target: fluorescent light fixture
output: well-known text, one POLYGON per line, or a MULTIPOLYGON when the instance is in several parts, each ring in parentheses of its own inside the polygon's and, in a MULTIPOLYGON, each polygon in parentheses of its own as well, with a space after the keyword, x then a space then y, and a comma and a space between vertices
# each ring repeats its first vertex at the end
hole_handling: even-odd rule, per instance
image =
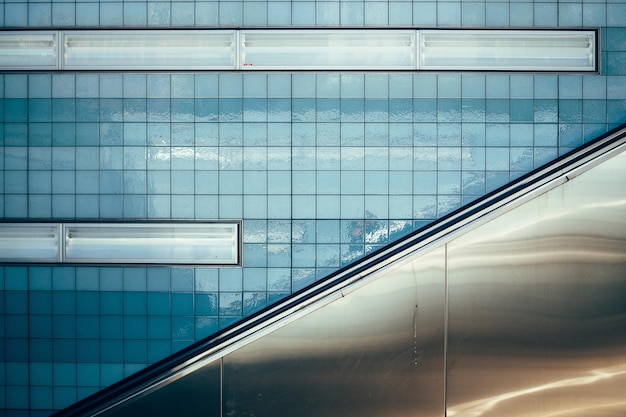
POLYGON ((54 263, 60 261, 59 244, 60 229, 58 224, 30 223, 0 223, 0 262, 9 263, 49 262, 54 263))
POLYGON ((181 223, 177 224, 165 223, 150 223, 132 224, 128 223, 102 224, 80 223, 82 224, 65 224, 64 229, 65 250, 64 261, 70 263, 104 263, 131 264, 181 264, 192 265, 229 264, 234 265, 238 263, 238 225, 222 223, 181 223))
POLYGON ((57 69, 57 39, 58 35, 56 31, 24 32, 12 31, 14 32, 0 32, 0 70, 53 70, 57 69))
POLYGON ((205 223, 199 222, 177 223, 0 223, 0 263, 62 263, 85 264, 149 264, 172 265, 238 265, 240 261, 240 228, 237 222, 223 222, 205 223))
POLYGON ((289 69, 298 70, 339 70, 406 70, 415 69, 416 62, 415 53, 416 30, 249 30, 244 30, 240 33, 242 69, 255 70, 289 69))
POLYGON ((516 30, 424 30, 420 32, 420 70, 493 70, 516 71, 596 71, 595 31, 558 31, 516 30))
POLYGON ((392 29, 286 29, 228 30, 199 29, 179 30, 106 30, 16 31, 0 31, 0 70, 95 70, 143 71, 228 70, 264 71, 268 70, 289 71, 307 70, 362 71, 425 70, 448 71, 508 71, 597 72, 597 32, 593 30, 465 30, 440 29, 436 30, 392 29))
POLYGON ((162 30, 156 31, 108 30, 106 31, 65 31, 63 37, 63 57, 62 68, 74 70, 152 70, 235 69, 235 57, 233 52, 235 45, 235 30, 222 31, 214 30, 162 30))

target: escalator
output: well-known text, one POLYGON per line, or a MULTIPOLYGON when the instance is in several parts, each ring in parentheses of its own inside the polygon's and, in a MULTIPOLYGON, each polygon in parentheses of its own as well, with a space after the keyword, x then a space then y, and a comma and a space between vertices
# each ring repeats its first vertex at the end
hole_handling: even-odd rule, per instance
POLYGON ((59 416, 237 416, 276 417, 387 416, 557 416, 561 417, 626 415, 626 204, 626 125, 533 172, 270 307, 54 415, 59 416))

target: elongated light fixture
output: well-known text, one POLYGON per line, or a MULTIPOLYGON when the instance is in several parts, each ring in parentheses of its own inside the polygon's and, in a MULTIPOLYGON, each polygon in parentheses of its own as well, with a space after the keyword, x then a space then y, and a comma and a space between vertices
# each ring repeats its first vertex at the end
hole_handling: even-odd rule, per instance
POLYGON ((65 262, 74 263, 188 264, 238 264, 238 233, 236 224, 123 224, 84 224, 69 224, 64 227, 65 251, 64 256, 65 262))
POLYGON ((146 71, 227 70, 264 71, 268 70, 289 71, 307 70, 360 71, 426 70, 441 71, 508 71, 597 72, 597 30, 455 30, 449 29, 427 30, 402 29, 286 29, 231 30, 190 29, 186 30, 67 30, 34 32, 0 31, 0 70, 93 70, 146 71))
POLYGON ((172 30, 164 31, 114 30, 112 31, 66 31, 63 35, 63 57, 62 68, 70 70, 162 70, 223 69, 235 69, 234 52, 235 31, 231 30, 222 31, 172 30))
POLYGON ((493 70, 516 71, 596 71, 595 46, 595 31, 571 31, 503 30, 422 30, 420 34, 420 69, 427 70, 493 70))
POLYGON ((0 223, 0 262, 20 263, 37 262, 47 262, 54 263, 60 261, 59 240, 60 232, 60 228, 58 224, 37 223, 0 223))
POLYGON ((241 61, 242 69, 254 70, 289 69, 299 70, 303 69, 322 70, 331 69, 356 70, 415 69, 416 61, 415 53, 416 31, 412 30, 249 30, 243 30, 240 35, 241 43, 241 61))
POLYGON ((56 31, 22 32, 0 32, 0 68, 7 70, 53 70, 57 69, 57 40, 58 36, 56 31))
POLYGON ((61 263, 84 264, 149 264, 172 265, 236 265, 240 264, 239 249, 239 222, 227 222, 152 223, 139 223, 0 223, 0 263, 61 263))

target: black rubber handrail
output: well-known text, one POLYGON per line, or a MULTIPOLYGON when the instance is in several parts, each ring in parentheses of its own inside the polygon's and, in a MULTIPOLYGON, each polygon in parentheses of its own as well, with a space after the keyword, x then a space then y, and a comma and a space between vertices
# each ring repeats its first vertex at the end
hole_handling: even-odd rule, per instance
POLYGON ((529 173, 420 229, 377 251, 367 255, 351 264, 342 268, 323 279, 244 319, 152 365, 54 414, 53 417, 62 417, 87 416, 97 414, 152 386, 161 382, 176 374, 199 358, 206 356, 206 351, 227 347, 230 341, 247 332, 262 325, 289 311, 297 310, 299 305, 305 304, 310 300, 337 287, 349 280, 358 280, 363 272, 396 257, 422 242, 436 236, 445 235, 447 229, 456 229, 456 225, 483 212, 488 212, 500 202, 550 180, 568 168, 580 166, 592 158, 604 154, 626 141, 626 123, 592 141, 529 173))

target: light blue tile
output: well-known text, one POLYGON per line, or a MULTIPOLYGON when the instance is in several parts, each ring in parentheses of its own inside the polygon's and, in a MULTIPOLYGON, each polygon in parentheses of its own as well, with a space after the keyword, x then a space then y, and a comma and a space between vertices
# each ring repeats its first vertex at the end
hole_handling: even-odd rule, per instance
POLYGON ((118 170, 122 169, 123 157, 123 147, 100 147, 100 169, 105 170, 118 170))
POLYGON ((467 27, 480 27, 485 25, 485 3, 477 2, 463 2, 462 5, 462 10, 461 14, 462 26, 467 27))
POLYGON ((63 26, 74 26, 76 23, 75 19, 76 15, 75 4, 69 3, 52 3, 52 25, 56 27, 63 26))
POLYGON ((509 148, 504 148, 486 147, 486 167, 487 171, 509 171, 509 148))
POLYGON ((28 198, 28 213, 29 217, 42 219, 52 217, 52 197, 49 195, 30 195, 28 198))
POLYGON ((42 146, 50 146, 52 143, 52 125, 49 123, 30 123, 28 131, 28 143, 31 148, 42 146))
POLYGON ((358 2, 340 2, 340 26, 364 26, 364 3, 358 2))
MULTIPOLYGON (((554 75, 535 75, 534 78, 534 98, 539 99, 554 99, 558 98, 559 91, 558 86, 558 76, 554 75)), ((588 77, 591 78, 596 78, 594 77, 588 77)))
POLYGON ((508 122, 510 118, 510 104, 509 100, 505 99, 490 99, 486 101, 486 118, 487 122, 508 122))
POLYGON ((25 123, 6 123, 4 131, 4 141, 5 145, 10 146, 23 146, 27 144, 28 136, 28 125, 25 123))
POLYGON ((268 1, 268 25, 273 26, 287 26, 291 24, 291 3, 282 1, 268 1))
POLYGON ((538 3, 534 5, 534 27, 556 27, 558 24, 558 8, 556 3, 538 3))
MULTIPOLYGON (((390 19, 390 7, 391 3, 376 1, 364 3, 364 26, 383 26, 388 24, 392 20, 399 20, 396 14, 390 19)), ((330 22, 327 24, 338 24, 339 10, 339 4, 327 2, 325 4, 337 10, 337 20, 334 22, 330 22)), ((403 18, 407 19, 411 22, 412 12, 403 18)), ((318 10, 318 24, 320 24, 319 19, 319 7, 318 10)))
POLYGON ((566 75, 562 76, 559 76, 559 99, 578 99, 582 98, 582 76, 576 75, 566 75))
POLYGON ((413 76, 409 74, 389 74, 389 98, 412 98, 413 84, 413 76))
POLYGON ((489 146, 507 146, 509 142, 509 127, 507 124, 499 123, 488 123, 486 126, 486 144, 489 146))
POLYGON ((174 26, 179 26, 186 27, 193 26, 195 22, 195 2, 173 2, 171 6, 171 24, 174 26))
POLYGON ((76 125, 73 123, 52 123, 52 145, 56 147, 57 146, 73 146, 76 142, 76 125))
POLYGON ((509 76, 505 75, 486 75, 486 98, 509 98, 509 76))
POLYGON ((99 100, 95 99, 76 99, 76 122, 98 122, 99 120, 100 104, 99 100))
MULTIPOLYGON (((28 287, 31 291, 42 290, 52 290, 52 272, 50 267, 30 267, 28 271, 28 275, 26 275, 26 271, 21 268, 17 269, 11 268, 6 271, 13 274, 18 278, 15 282, 28 278, 28 287)), ((51 313, 51 294, 47 292, 45 293, 40 293, 43 297, 37 297, 40 303, 31 307, 33 308, 37 307, 37 310, 32 310, 32 312, 51 313), (44 299, 50 299, 50 303, 44 304, 44 299)), ((39 294, 39 293, 31 292, 31 294, 39 294)))
POLYGON ((376 99, 384 99, 388 98, 389 94, 389 79, 388 75, 382 74, 365 74, 364 79, 364 86, 365 92, 364 97, 368 97, 366 101, 376 99))
POLYGON ((219 7, 219 24, 226 27, 233 26, 241 26, 243 23, 243 2, 234 1, 232 2, 220 2, 219 7))
MULTIPOLYGON (((6 171, 4 177, 6 182, 4 190, 8 194, 27 193, 27 171, 6 171)), ((13 201, 17 204, 17 205, 13 208, 17 210, 22 204, 17 199, 13 201)))
POLYGON ((119 3, 100 3, 100 26, 117 27, 121 27, 123 24, 123 3, 119 3))
POLYGON ((244 2, 243 13, 243 24, 246 26, 266 26, 268 21, 268 7, 267 3, 261 2, 244 2))
POLYGON ((423 2, 415 3, 413 9, 413 25, 419 27, 421 26, 426 27, 433 27, 437 25, 437 2, 423 2))
POLYGON ((510 3, 510 16, 509 20, 510 26, 515 27, 532 27, 534 19, 533 8, 533 3, 521 3, 510 3))
POLYGON ((514 75, 510 77, 510 98, 515 99, 520 99, 533 98, 533 91, 534 79, 532 75, 514 75))
MULTIPOLYGON (((148 20, 148 26, 169 26, 171 22, 171 2, 148 2, 147 16, 148 20)), ((217 4, 214 4, 214 7, 209 9, 203 8, 198 10, 206 10, 211 12, 213 17, 212 21, 217 21, 218 14, 217 11, 217 4)), ((205 3, 199 3, 203 5, 207 3, 205 3)))
POLYGON ((533 101, 524 99, 516 99, 510 101, 510 118, 512 122, 532 122, 534 115, 533 101))
MULTIPOLYGON (((117 218, 123 218, 123 201, 121 196, 117 195, 100 195, 100 203, 99 212, 102 217, 117 218)), ((101 186, 101 193, 102 191, 102 184, 101 186)))
POLYGON ((28 77, 28 97, 32 99, 33 98, 50 98, 52 89, 52 74, 30 74, 28 77))
POLYGON ((99 85, 100 89, 99 98, 107 98, 118 99, 123 97, 123 79, 122 74, 100 74, 100 81, 99 85))
POLYGON ((558 12, 559 18, 558 20, 559 26, 567 26, 572 27, 581 26, 583 21, 582 10, 582 3, 563 3, 559 5, 558 12))
POLYGON ((509 3, 497 2, 499 3, 488 3, 485 5, 486 9, 485 13, 486 17, 486 25, 490 27, 505 27, 509 26, 509 16, 510 12, 509 3))
POLYGON ((13 99, 5 99, 5 112, 4 117, 6 122, 27 122, 27 115, 28 101, 25 99, 19 99, 15 98, 13 99))
MULTIPOLYGON (((413 7, 413 3, 409 2, 389 2, 389 20, 388 24, 391 26, 403 27, 412 25, 413 7)), ((383 22, 384 25, 387 22, 383 22)), ((368 5, 367 1, 365 4, 368 5)))
POLYGON ((607 26, 612 27, 622 27, 624 22, 626 19, 626 4, 615 2, 617 3, 607 3, 607 26))
POLYGON ((463 99, 461 103, 462 105, 462 122, 469 122, 480 123, 485 121, 486 109, 486 105, 485 100, 481 99, 463 99))
POLYGON ((437 3, 437 25, 442 26, 461 26, 461 2, 450 2, 448 3, 437 3))
POLYGON ((100 20, 99 11, 100 11, 98 3, 76 3, 76 26, 94 27, 98 25, 100 20))
POLYGON ((339 98, 341 91, 341 78, 339 74, 317 74, 316 89, 316 97, 325 99, 330 98, 339 98))
POLYGON ((15 4, 7 3, 4 10, 5 20, 5 26, 38 27, 50 27, 52 24, 52 5, 49 3, 29 3, 27 12, 26 11, 26 5, 22 4, 15 4), (28 15, 28 23, 26 20, 26 12, 28 15))
POLYGON ((57 194, 74 194, 76 190, 75 189, 76 177, 74 171, 52 171, 52 193, 57 194))
POLYGON ((484 75, 474 74, 463 74, 461 77, 462 90, 462 94, 463 98, 484 98, 486 95, 486 80, 484 75))
POLYGON ((626 75, 626 69, 623 67, 626 63, 626 53, 622 52, 609 52, 608 55, 606 67, 606 71, 608 75, 626 75))
POLYGON ((582 100, 559 100, 559 122, 566 123, 582 123, 582 100))
POLYGON ((236 293, 220 293, 219 308, 220 316, 240 316, 242 313, 242 294, 236 293))
POLYGON ((98 97, 99 91, 100 77, 96 74, 76 74, 76 98, 93 98, 98 97))
POLYGON ((590 27, 605 27, 607 22, 606 4, 582 4, 582 14, 583 26, 590 27))
POLYGON ((4 17, 5 15, 4 23, 5 27, 28 27, 32 22, 32 26, 46 26, 50 24, 50 20, 47 20, 46 17, 50 17, 50 5, 46 5, 49 7, 28 8, 29 5, 17 3, 8 3, 4 5, 4 17), (31 10, 35 13, 39 12, 43 15, 35 15, 40 18, 29 21, 28 17, 31 10))

